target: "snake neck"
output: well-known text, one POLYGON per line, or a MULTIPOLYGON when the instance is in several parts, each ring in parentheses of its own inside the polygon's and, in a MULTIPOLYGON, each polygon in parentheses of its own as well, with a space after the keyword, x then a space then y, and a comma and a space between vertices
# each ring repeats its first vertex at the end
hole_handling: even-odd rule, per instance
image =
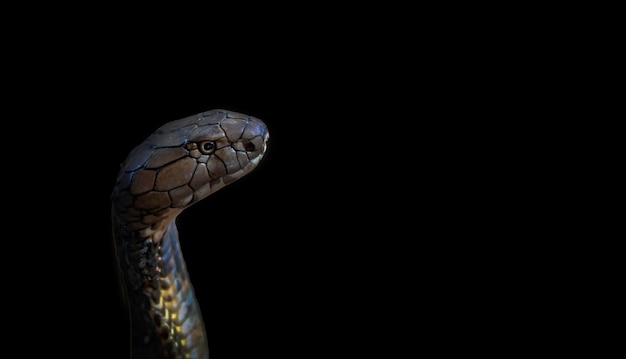
POLYGON ((131 346, 133 359, 208 358, 208 349, 205 330, 200 311, 188 274, 180 246, 175 218, 169 218, 148 229, 130 231, 118 222, 113 214, 115 245, 131 322, 131 346))

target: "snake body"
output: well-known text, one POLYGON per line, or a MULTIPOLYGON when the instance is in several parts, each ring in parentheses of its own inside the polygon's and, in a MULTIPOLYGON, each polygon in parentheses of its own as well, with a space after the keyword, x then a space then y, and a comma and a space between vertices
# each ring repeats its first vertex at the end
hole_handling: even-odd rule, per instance
POLYGON ((179 243, 176 218, 185 209, 249 173, 256 167, 266 151, 269 134, 265 124, 257 118, 226 110, 212 110, 170 122, 160 127, 143 142, 132 150, 123 162, 111 195, 113 236, 121 282, 129 312, 131 327, 131 359, 208 359, 208 343, 204 323, 185 264, 179 243))

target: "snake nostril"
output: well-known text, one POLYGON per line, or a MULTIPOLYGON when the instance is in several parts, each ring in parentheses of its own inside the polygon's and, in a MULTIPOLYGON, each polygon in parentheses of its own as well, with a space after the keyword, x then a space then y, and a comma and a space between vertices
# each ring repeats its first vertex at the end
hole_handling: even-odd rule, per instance
POLYGON ((254 151, 255 149, 255 145, 251 142, 249 140, 245 140, 243 141, 244 149, 247 151, 254 151))

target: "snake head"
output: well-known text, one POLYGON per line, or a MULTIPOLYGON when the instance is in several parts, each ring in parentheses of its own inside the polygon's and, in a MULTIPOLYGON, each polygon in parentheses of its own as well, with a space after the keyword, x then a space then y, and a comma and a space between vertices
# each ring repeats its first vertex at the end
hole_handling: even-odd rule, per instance
POLYGON ((170 122, 160 127, 141 144, 133 149, 122 164, 112 196, 114 209, 120 223, 130 230, 139 230, 147 228, 167 218, 172 219, 185 208, 205 198, 216 191, 244 176, 256 167, 265 154, 269 133, 266 126, 260 119, 239 113, 225 110, 213 110, 170 122))

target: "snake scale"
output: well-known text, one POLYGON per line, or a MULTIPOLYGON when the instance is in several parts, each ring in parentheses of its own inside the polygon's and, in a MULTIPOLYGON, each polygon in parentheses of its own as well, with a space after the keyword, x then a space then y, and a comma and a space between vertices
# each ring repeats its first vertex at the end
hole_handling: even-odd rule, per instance
POLYGON ((129 309, 132 359, 205 359, 209 357, 208 341, 203 320, 185 264, 178 237, 176 218, 185 209, 244 176, 254 169, 265 154, 269 133, 265 124, 257 118, 235 112, 217 109, 205 112, 169 122, 160 127, 142 143, 133 149, 122 164, 111 195, 113 239, 122 288, 129 309))

